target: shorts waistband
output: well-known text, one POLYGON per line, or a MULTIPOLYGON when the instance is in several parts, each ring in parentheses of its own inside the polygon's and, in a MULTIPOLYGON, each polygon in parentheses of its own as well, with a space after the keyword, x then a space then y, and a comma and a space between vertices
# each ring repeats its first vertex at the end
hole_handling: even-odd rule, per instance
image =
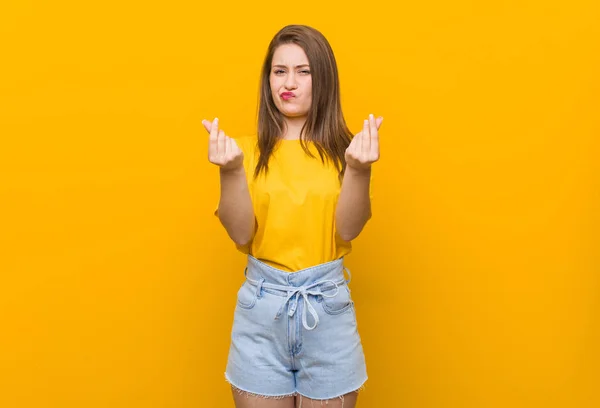
POLYGON ((351 282, 350 270, 343 265, 343 258, 311 267, 295 272, 288 272, 273 267, 257 259, 251 255, 248 255, 248 263, 244 273, 248 282, 257 288, 257 297, 261 297, 261 288, 266 288, 283 292, 287 295, 275 317, 277 320, 281 315, 288 304, 288 316, 291 317, 295 314, 300 296, 306 305, 302 308, 302 323, 306 330, 313 330, 319 324, 318 314, 309 300, 310 296, 335 297, 339 290, 339 286, 351 282), (314 322, 313 326, 308 325, 306 311, 312 315, 314 322), (327 295, 321 291, 325 288, 335 288, 335 292, 327 295), (349 279, 345 280, 344 271, 348 272, 349 279))
POLYGON ((247 255, 248 260, 245 272, 246 277, 254 280, 258 280, 264 278, 266 282, 280 285, 291 286, 300 286, 312 283, 318 280, 333 280, 335 281, 343 279, 350 284, 351 277, 349 269, 344 266, 344 258, 340 258, 335 260, 317 265, 294 272, 290 272, 278 269, 259 260, 251 255, 247 255), (349 272, 347 281, 344 276, 344 271, 349 272))

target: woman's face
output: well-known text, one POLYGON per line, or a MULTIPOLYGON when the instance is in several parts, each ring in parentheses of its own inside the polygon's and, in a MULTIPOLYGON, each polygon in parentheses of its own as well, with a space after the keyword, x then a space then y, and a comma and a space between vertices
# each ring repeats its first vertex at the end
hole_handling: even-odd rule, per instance
POLYGON ((295 44, 283 44, 276 49, 274 53, 271 66, 270 81, 270 86, 272 97, 279 111, 287 117, 306 117, 310 109, 312 100, 312 81, 308 59, 303 49, 299 46, 295 44))

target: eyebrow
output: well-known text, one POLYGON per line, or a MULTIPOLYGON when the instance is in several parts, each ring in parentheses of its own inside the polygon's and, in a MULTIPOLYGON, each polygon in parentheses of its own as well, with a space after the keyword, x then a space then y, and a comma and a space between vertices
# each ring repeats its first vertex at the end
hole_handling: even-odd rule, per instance
MULTIPOLYGON (((309 67, 309 64, 299 64, 301 65, 297 65, 293 68, 308 67, 309 67)), ((287 68, 287 66, 283 65, 276 64, 276 65, 271 66, 274 68, 278 67, 279 68, 287 68)))

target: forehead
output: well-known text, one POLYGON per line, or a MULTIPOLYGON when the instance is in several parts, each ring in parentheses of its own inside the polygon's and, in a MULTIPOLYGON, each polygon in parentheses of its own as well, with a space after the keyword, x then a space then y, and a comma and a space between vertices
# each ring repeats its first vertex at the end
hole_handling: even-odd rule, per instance
POLYGON ((278 47, 275 51, 273 57, 272 65, 280 65, 293 66, 305 64, 309 63, 308 59, 303 49, 299 46, 295 44, 283 44, 278 47))

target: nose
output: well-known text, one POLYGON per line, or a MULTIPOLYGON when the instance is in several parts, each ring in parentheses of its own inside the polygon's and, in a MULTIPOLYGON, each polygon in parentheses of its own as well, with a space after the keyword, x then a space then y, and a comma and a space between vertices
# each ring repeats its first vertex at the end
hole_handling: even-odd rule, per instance
POLYGON ((286 88, 287 89, 296 89, 297 87, 297 86, 294 74, 292 73, 286 77, 286 80, 284 85, 286 88))

